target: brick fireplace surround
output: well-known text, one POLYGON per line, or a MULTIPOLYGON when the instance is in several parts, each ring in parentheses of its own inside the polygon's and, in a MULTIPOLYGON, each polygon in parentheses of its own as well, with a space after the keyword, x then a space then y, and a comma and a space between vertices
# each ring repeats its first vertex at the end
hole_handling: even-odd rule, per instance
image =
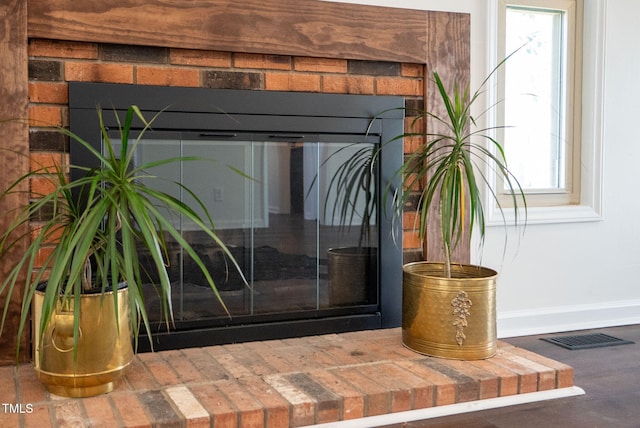
MULTIPOLYGON (((424 65, 420 64, 244 53, 194 50, 187 49, 31 39, 28 46, 29 60, 29 118, 31 125, 29 139, 31 168, 37 168, 68 163, 69 140, 50 128, 68 125, 68 82, 89 82, 226 89, 261 90, 370 95, 398 95, 406 97, 409 107, 422 105, 424 65)), ((31 195, 46 194, 49 180, 34 178, 31 182, 31 195)), ((420 249, 415 232, 407 229, 402 242, 406 250, 420 249)), ((415 141, 408 141, 406 151, 410 150, 415 141)), ((414 119, 406 118, 408 123, 414 119)))
MULTIPOLYGON (((72 0, 6 0, 0 8, 0 15, 17 24, 0 34, 0 118, 28 117, 31 125, 0 123, 4 147, 29 156, 29 164, 17 155, 0 158, 0 179, 7 182, 22 174, 30 166, 68 163, 69 141, 51 128, 68 125, 68 81, 174 86, 404 96, 409 107, 438 108, 427 77, 435 68, 451 83, 469 81, 469 16, 460 14, 383 8, 307 0, 240 0, 172 1, 170 7, 151 0, 116 0, 102 4, 72 0)), ((0 411, 0 426, 85 426, 89 420, 96 426, 184 426, 281 427, 305 425, 572 387, 572 368, 502 343, 497 358, 471 363, 429 359, 401 347, 399 329, 384 330, 139 354, 121 386, 110 395, 81 400, 61 399, 45 392, 28 360, 29 337, 23 337, 22 365, 12 365, 16 338, 8 334, 19 317, 19 290, 0 341, 0 366, 0 402, 30 404, 33 411, 24 414, 0 411)), ((417 257, 423 247, 409 227, 402 236, 406 260, 417 257)), ((47 191, 44 180, 31 181, 31 194, 47 191)), ((429 255, 439 251, 436 239, 428 239, 424 249, 429 255)), ((18 198, 0 207, 5 212, 26 202, 18 198)), ((405 141, 405 152, 410 153, 420 141, 405 141)), ((468 248, 462 248, 455 258, 468 261, 468 248)), ((4 272, 14 263, 9 257, 0 261, 4 272)), ((408 213, 404 224, 414 224, 408 213)))

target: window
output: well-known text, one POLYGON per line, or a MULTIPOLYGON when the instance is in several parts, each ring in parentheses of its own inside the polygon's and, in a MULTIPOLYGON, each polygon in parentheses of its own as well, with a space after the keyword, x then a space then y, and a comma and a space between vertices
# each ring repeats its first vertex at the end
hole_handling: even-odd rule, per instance
MULTIPOLYGON (((499 15, 499 54, 502 58, 516 51, 505 64, 499 92, 500 103, 498 122, 506 126, 501 132, 509 168, 515 174, 526 193, 528 207, 547 207, 577 205, 581 203, 581 180, 580 173, 581 145, 582 29, 582 9, 580 0, 500 0, 499 15)), ((504 194, 501 202, 508 204, 509 196, 504 194)))

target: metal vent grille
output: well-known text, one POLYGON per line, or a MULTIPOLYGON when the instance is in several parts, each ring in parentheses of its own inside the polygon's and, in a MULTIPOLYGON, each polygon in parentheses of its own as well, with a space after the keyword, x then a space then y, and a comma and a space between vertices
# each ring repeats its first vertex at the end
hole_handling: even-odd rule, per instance
POLYGON ((570 350, 586 349, 593 348, 604 347, 628 344, 633 344, 634 342, 627 340, 617 338, 606 334, 598 333, 594 334, 575 335, 567 336, 562 336, 550 338, 543 338, 540 339, 552 343, 570 350))

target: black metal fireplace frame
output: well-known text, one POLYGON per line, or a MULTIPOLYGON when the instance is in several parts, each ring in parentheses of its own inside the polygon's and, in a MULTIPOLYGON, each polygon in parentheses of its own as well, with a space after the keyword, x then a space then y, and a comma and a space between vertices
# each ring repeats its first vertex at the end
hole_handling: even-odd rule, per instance
MULTIPOLYGON (((232 137, 234 133, 245 132, 273 133, 279 137, 307 134, 377 135, 383 147, 380 158, 380 174, 377 188, 382 190, 400 185, 399 178, 393 174, 403 161, 402 139, 391 141, 403 132, 404 97, 264 91, 230 90, 71 82, 69 86, 69 114, 71 131, 100 148, 101 143, 96 108, 115 111, 122 119, 128 107, 135 104, 148 116, 162 111, 153 125, 154 131, 194 131, 216 137, 232 137)), ((310 319, 265 319, 249 324, 209 325, 194 323, 191 327, 169 332, 159 332, 154 336, 155 350, 245 341, 273 339, 325 333, 396 327, 401 323, 401 293, 402 235, 397 222, 391 221, 391 207, 381 204, 379 208, 379 303, 376 308, 366 308, 339 315, 323 316, 322 312, 310 319)), ((94 166, 95 159, 85 148, 72 144, 70 149, 71 165, 94 166)), ((104 114, 106 127, 118 128, 114 114, 104 114)), ((76 179, 80 171, 73 168, 71 179, 76 179)), ((140 350, 145 351, 146 341, 140 341, 140 350)), ((389 206, 392 198, 380 198, 389 206)))

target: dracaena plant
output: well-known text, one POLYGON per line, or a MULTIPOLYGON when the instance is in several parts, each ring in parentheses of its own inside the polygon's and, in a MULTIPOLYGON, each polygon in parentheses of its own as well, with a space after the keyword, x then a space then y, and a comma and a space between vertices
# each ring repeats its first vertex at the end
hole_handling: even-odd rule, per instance
POLYGON ((526 201, 524 192, 517 179, 508 168, 503 145, 492 135, 503 126, 479 127, 472 114, 472 108, 481 96, 483 88, 505 59, 489 75, 482 83, 478 91, 471 93, 468 84, 464 89, 455 83, 452 92, 448 91, 438 73, 434 71, 433 76, 439 98, 446 114, 421 111, 414 121, 430 119, 437 131, 431 132, 408 132, 398 138, 424 137, 424 143, 413 153, 406 158, 404 163, 396 173, 402 176, 403 185, 402 190, 395 192, 395 217, 400 218, 406 206, 417 199, 416 210, 420 213, 416 218, 420 240, 425 239, 428 224, 432 220, 433 206, 439 209, 440 232, 444 253, 445 276, 451 278, 451 255, 463 237, 468 219, 469 234, 477 230, 482 244, 485 234, 485 217, 481 187, 487 187, 504 219, 503 207, 493 186, 496 182, 504 185, 505 193, 510 195, 510 204, 514 212, 516 225, 520 222, 519 215, 522 207, 526 218, 526 201), (496 179, 489 177, 487 173, 496 175, 496 179))
MULTIPOLYGON (((174 225, 173 216, 181 216, 195 225, 223 250, 244 279, 237 263, 215 230, 211 216, 204 204, 193 192, 180 183, 172 183, 191 195, 203 215, 170 194, 147 185, 154 177, 153 168, 167 164, 204 160, 198 157, 176 157, 134 165, 134 152, 157 116, 147 120, 136 105, 129 107, 123 120, 118 118, 118 142, 112 140, 103 120, 103 112, 98 108, 98 114, 104 150, 97 150, 88 142, 65 128, 58 130, 88 150, 100 166, 93 169, 71 165, 67 169, 60 165, 45 167, 26 173, 9 186, 0 196, 4 197, 22 190, 33 176, 49 180, 51 192, 34 199, 13 215, 14 219, 0 237, 0 256, 13 250, 21 239, 28 239, 30 221, 42 211, 52 212, 46 221, 37 223, 38 231, 17 263, 0 284, 0 295, 10 296, 23 277, 24 292, 18 335, 27 327, 29 308, 37 287, 46 280, 40 330, 44 332, 58 304, 65 304, 74 310, 74 344, 78 343, 79 327, 80 296, 91 289, 106 296, 106 292, 117 289, 120 283, 126 283, 129 289, 130 318, 136 345, 142 325, 150 339, 151 328, 146 312, 142 285, 156 278, 155 289, 161 300, 163 318, 168 327, 173 321, 171 298, 171 284, 167 270, 168 264, 167 237, 174 239, 199 267, 212 291, 226 309, 214 282, 203 261, 174 225), (150 255, 153 275, 142 267, 138 254, 140 247, 150 255), (42 263, 37 263, 42 248, 54 243, 55 247, 42 263), (67 178, 68 169, 81 169, 85 175, 71 182, 67 178), (133 137, 135 120, 142 122, 142 130, 133 137)), ((9 301, 7 297, 4 307, 0 332, 3 332, 9 301)), ((112 293, 114 298, 116 317, 118 313, 116 293, 112 293)))

